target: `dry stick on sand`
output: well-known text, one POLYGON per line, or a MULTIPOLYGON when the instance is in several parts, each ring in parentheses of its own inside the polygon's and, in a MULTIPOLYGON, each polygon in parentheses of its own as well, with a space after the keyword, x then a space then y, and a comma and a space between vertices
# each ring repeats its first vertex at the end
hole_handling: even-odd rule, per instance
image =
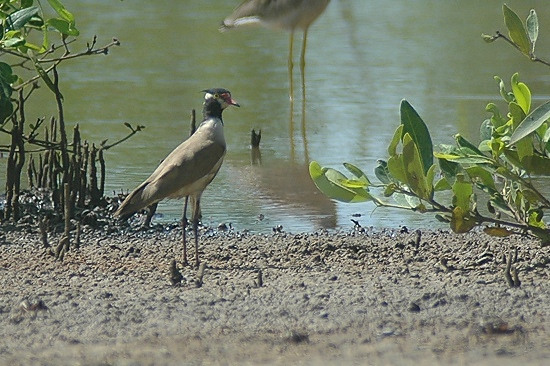
POLYGON ((513 267, 512 266, 512 262, 516 262, 517 260, 517 249, 516 248, 516 252, 513 254, 511 250, 506 260, 506 267, 504 273, 505 278, 507 282, 510 287, 520 287, 521 283, 519 279, 519 277, 517 268, 513 267))
POLYGON ((63 260, 65 254, 69 251, 70 245, 70 220, 71 214, 70 191, 70 187, 68 183, 64 183, 64 205, 65 225, 64 234, 60 240, 55 252, 56 259, 63 260))
POLYGON ((195 283, 198 288, 202 287, 203 283, 203 279, 206 266, 205 262, 201 262, 197 273, 197 278, 195 281, 195 283))

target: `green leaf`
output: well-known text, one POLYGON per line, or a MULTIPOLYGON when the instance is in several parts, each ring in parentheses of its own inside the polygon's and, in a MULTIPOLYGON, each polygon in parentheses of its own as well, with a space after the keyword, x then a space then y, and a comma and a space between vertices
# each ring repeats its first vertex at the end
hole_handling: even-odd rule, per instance
MULTIPOLYGON (((475 155, 469 156, 465 156, 453 154, 434 153, 434 156, 439 159, 441 159, 460 164, 485 164, 493 162, 491 159, 485 156, 479 156, 475 155)), ((444 169, 441 170, 445 171, 444 169)))
POLYGON ((452 215, 450 225, 451 229, 456 233, 465 233, 469 231, 476 226, 476 222, 473 219, 468 211, 464 211, 461 207, 455 207, 452 212, 452 215))
POLYGON ((505 23, 508 29, 510 38, 526 56, 530 56, 531 44, 527 34, 527 32, 523 23, 516 13, 512 10, 505 4, 503 4, 503 11, 505 23))
POLYGON ((402 183, 407 184, 407 177, 405 173, 405 169, 402 155, 398 154, 400 155, 391 156, 388 160, 387 164, 387 168, 391 176, 397 180, 397 181, 402 183))
POLYGON ((491 236, 498 237, 507 237, 516 233, 514 232, 502 227, 485 227, 483 231, 487 234, 491 236))
POLYGON ((446 178, 442 178, 438 181, 437 181, 434 187, 434 190, 437 191, 444 191, 452 189, 452 186, 451 186, 446 178))
POLYGON ((415 110, 406 100, 401 100, 400 111, 401 122, 403 126, 402 136, 409 134, 417 148, 420 154, 422 168, 423 174, 426 174, 428 170, 433 164, 433 145, 427 126, 415 110))
POLYGON ((490 140, 492 137, 493 129, 493 125, 490 119, 486 119, 480 126, 480 140, 484 141, 485 140, 490 140))
POLYGON ((499 157, 505 149, 505 144, 502 140, 501 138, 497 138, 493 139, 488 142, 489 148, 495 158, 499 157))
POLYGON ((498 76, 494 76, 494 78, 499 84, 499 91, 504 100, 509 103, 513 101, 513 94, 507 91, 505 87, 504 81, 499 77, 498 76))
POLYGON ((392 196, 395 192, 397 188, 397 186, 393 183, 389 184, 387 184, 384 189, 383 193, 384 197, 388 197, 392 196))
POLYGON ((436 170, 436 166, 437 165, 433 164, 428 171, 426 175, 426 181, 428 192, 428 196, 431 200, 433 198, 434 186, 435 174, 436 170))
POLYGON ((478 165, 465 168, 465 170, 472 181, 475 181, 477 178, 481 183, 481 184, 493 190, 496 190, 496 188, 493 176, 490 172, 478 165))
POLYGON ((545 230, 535 227, 530 227, 529 230, 536 236, 541 240, 541 247, 545 247, 550 245, 550 233, 548 229, 543 229, 545 230))
POLYGON ((471 197, 473 193, 473 188, 472 183, 465 181, 463 176, 459 175, 456 180, 452 187, 453 195, 453 205, 462 209, 464 213, 470 211, 470 205, 471 197))
POLYGON ((523 110, 525 114, 529 113, 531 106, 531 93, 527 85, 523 83, 518 81, 519 75, 517 72, 511 78, 512 91, 514 95, 516 101, 523 110))
POLYGON ((460 148, 460 152, 466 156, 484 156, 484 155, 477 147, 462 136, 460 134, 456 134, 455 139, 457 144, 460 148))
POLYGON ((550 176, 550 158, 544 156, 536 155, 531 155, 529 156, 525 156, 521 161, 524 169, 528 172, 533 175, 546 176, 550 176))
POLYGON ((539 128, 544 122, 550 118, 550 101, 548 101, 531 112, 528 116, 524 118, 520 125, 515 129, 509 141, 509 145, 513 145, 526 136, 530 134, 539 128))
POLYGON ((389 184, 391 183, 391 179, 389 175, 390 174, 388 170, 387 163, 387 162, 382 160, 378 160, 376 168, 374 170, 375 176, 384 184, 389 184))
POLYGON ((63 19, 69 22, 74 24, 75 20, 73 14, 69 12, 59 0, 48 0, 48 1, 50 5, 57 13, 63 19))
POLYGON ((394 156, 397 155, 397 147, 403 135, 403 125, 401 124, 396 130, 390 143, 388 147, 388 152, 390 156, 394 156))
POLYGON ((328 168, 322 168, 316 161, 312 161, 309 166, 309 172, 314 183, 321 192, 331 198, 344 202, 362 202, 372 200, 372 196, 362 188, 354 189, 347 188, 340 183, 347 179, 344 175, 336 170, 328 168))
POLYGON ((353 189, 358 188, 362 188, 366 189, 368 186, 366 182, 354 179, 343 179, 338 181, 339 184, 346 188, 350 188, 353 189))
POLYGON ((0 41, 1 48, 16 48, 25 44, 26 42, 25 38, 23 37, 19 31, 10 31, 5 34, 4 38, 5 39, 0 41))
POLYGON ((446 145, 439 145, 439 148, 443 151, 440 153, 434 153, 434 155, 438 160, 439 166, 442 173, 448 182, 453 183, 456 178, 456 176, 461 169, 460 165, 457 163, 452 161, 453 159, 448 160, 440 156, 452 156, 457 159, 459 156, 452 153, 455 149, 454 146, 446 145))
POLYGON ((491 113, 492 114, 491 118, 491 122, 493 126, 495 129, 505 124, 506 122, 502 116, 500 114, 498 107, 493 103, 488 103, 486 107, 486 111, 491 113))
POLYGON ((39 9, 38 7, 31 7, 27 8, 24 8, 13 13, 5 19, 5 24, 7 24, 6 30, 18 30, 22 28, 30 19, 38 13, 39 9))
POLYGON ((447 161, 453 161, 458 159, 462 157, 462 155, 460 155, 453 153, 443 153, 437 152, 433 154, 436 158, 441 159, 447 161))
POLYGON ((534 53, 535 47, 536 42, 538 38, 539 29, 538 18, 535 10, 531 9, 526 21, 527 32, 532 45, 531 50, 532 53, 534 53))
MULTIPOLYGON (((515 143, 515 144, 518 155, 519 160, 522 161, 525 157, 533 155, 533 145, 531 139, 525 137, 515 143)), ((512 121, 512 125, 515 130, 525 118, 525 114, 522 108, 516 103, 513 102, 509 104, 510 114, 512 121)))
POLYGON ((365 183, 365 187, 371 185, 371 183, 367 176, 363 173, 361 169, 350 163, 343 163, 347 170, 351 172, 354 176, 358 178, 359 181, 365 183))
POLYGON ((420 198, 425 199, 431 198, 431 190, 428 188, 419 151, 415 143, 410 135, 406 133, 403 139, 403 161, 407 180, 407 184, 412 191, 420 198))
POLYGON ((77 36, 80 34, 78 30, 74 27, 74 23, 69 22, 63 19, 56 18, 52 18, 47 21, 46 24, 54 28, 61 33, 65 35, 73 36, 77 36))
POLYGON ((11 84, 17 80, 17 76, 13 74, 12 68, 7 64, 3 62, 0 62, 0 124, 4 122, 13 112, 13 106, 10 98, 13 91, 11 84))

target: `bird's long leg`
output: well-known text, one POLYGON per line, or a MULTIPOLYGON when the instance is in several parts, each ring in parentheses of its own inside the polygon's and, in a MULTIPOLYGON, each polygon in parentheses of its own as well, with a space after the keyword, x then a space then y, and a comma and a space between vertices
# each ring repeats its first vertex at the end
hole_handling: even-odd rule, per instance
POLYGON ((183 265, 187 265, 188 263, 187 256, 186 237, 187 217, 186 215, 187 211, 189 196, 186 196, 185 199, 183 211, 182 223, 183 239, 183 265))
POLYGON ((306 51, 307 41, 308 28, 306 28, 303 35, 302 46, 300 60, 301 81, 302 91, 302 113, 304 114, 305 110, 306 96, 305 75, 305 55, 306 51))
POLYGON ((294 31, 291 31, 290 35, 289 48, 288 64, 289 84, 289 98, 290 102, 289 109, 290 109, 289 122, 290 144, 291 150, 290 154, 293 159, 294 155, 294 111, 293 88, 293 47, 294 31))
POLYGON ((291 103, 293 100, 294 93, 293 82, 293 50, 294 36, 294 32, 293 30, 290 34, 289 45, 288 67, 289 81, 289 96, 291 103))
POLYGON ((193 218, 192 216, 193 224, 193 229, 195 240, 195 260, 196 266, 198 269, 200 262, 199 263, 198 245, 198 228, 200 213, 200 199, 201 197, 202 196, 198 195, 194 197, 193 218))
POLYGON ((308 28, 305 28, 303 36, 301 53, 300 60, 301 83, 302 95, 302 106, 301 125, 301 129, 304 147, 307 152, 306 121, 306 94, 305 71, 305 55, 306 51, 307 41, 308 28))

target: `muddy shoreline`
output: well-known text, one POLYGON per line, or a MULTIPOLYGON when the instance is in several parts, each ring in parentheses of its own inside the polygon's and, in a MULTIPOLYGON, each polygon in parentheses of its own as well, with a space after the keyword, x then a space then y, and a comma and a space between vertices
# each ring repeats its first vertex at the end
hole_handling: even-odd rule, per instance
MULTIPOLYGON (((195 268, 181 266, 181 229, 141 231, 127 229, 105 231, 83 227, 80 248, 70 248, 63 261, 55 260, 43 246, 37 230, 10 230, 0 234, 0 320, 3 336, 0 342, 0 364, 13 365, 138 365, 273 364, 333 365, 348 364, 417 364, 544 365, 550 358, 550 249, 526 238, 495 239, 479 232, 459 236, 445 231, 379 230, 302 234, 276 233, 268 235, 202 232, 200 255, 206 266, 201 282, 195 268), (508 253, 513 256, 512 270, 517 270, 520 287, 510 287, 504 275, 508 253), (183 279, 176 287, 170 283, 170 263, 174 258, 183 279)), ((59 235, 51 235, 48 242, 57 243, 59 235)))

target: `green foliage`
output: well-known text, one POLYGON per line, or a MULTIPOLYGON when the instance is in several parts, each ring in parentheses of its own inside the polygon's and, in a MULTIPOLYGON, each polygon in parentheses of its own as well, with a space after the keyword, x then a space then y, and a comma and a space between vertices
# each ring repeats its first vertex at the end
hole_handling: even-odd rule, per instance
POLYGON ((380 183, 373 184, 356 166, 349 170, 359 179, 350 180, 343 174, 331 168, 323 168, 314 160, 310 165, 310 173, 317 187, 329 197, 345 202, 373 201, 376 206, 394 207, 422 212, 434 212, 438 220, 449 223, 451 229, 458 233, 464 233, 479 225, 484 225, 488 235, 505 236, 516 233, 529 232, 542 240, 544 244, 550 244, 550 231, 544 219, 544 213, 550 209, 550 202, 532 183, 532 176, 550 176, 550 101, 531 111, 531 93, 527 85, 519 81, 519 74, 511 76, 510 90, 502 79, 496 78, 500 92, 508 107, 507 114, 502 114, 494 103, 489 104, 486 109, 491 116, 483 122, 480 131, 481 143, 477 146, 457 133, 454 146, 441 146, 434 152, 428 128, 422 119, 410 104, 404 100, 401 104, 401 122, 389 144, 387 161, 381 159, 374 172, 380 183), (488 205, 484 213, 477 209, 480 195, 484 195, 488 205), (380 198, 373 191, 374 187, 382 194, 380 198), (432 163, 434 156, 439 164, 432 163), (386 200, 393 197, 393 202, 386 200))
MULTIPOLYGON (((530 40, 525 27, 523 23, 517 14, 513 11, 505 4, 503 6, 504 21, 508 29, 510 38, 517 44, 519 48, 524 54, 529 55, 532 48, 530 40)), ((536 16, 531 19, 536 21, 536 16)))
POLYGON ((13 107, 10 99, 13 91, 11 84, 17 80, 17 76, 13 75, 13 72, 11 66, 3 62, 0 62, 0 123, 3 121, 13 113, 13 107))
POLYGON ((541 63, 547 66, 550 66, 550 62, 544 60, 537 57, 535 53, 535 47, 539 34, 539 24, 537 15, 534 9, 531 10, 524 23, 517 14, 504 3, 503 8, 504 21, 508 31, 508 36, 505 35, 498 31, 493 35, 482 34, 482 37, 485 41, 490 43, 498 39, 503 39, 514 47, 532 61, 541 63))
POLYGON ((103 167, 100 172, 104 182, 104 168, 103 151, 125 140, 141 130, 142 126, 135 128, 127 124, 131 131, 128 136, 108 146, 105 139, 98 147, 81 141, 78 126, 74 128, 73 139, 69 140, 63 112, 63 97, 59 89, 58 66, 64 61, 90 55, 107 54, 110 47, 120 45, 116 39, 105 46, 96 48, 96 37, 82 52, 71 52, 69 46, 74 39, 68 39, 79 35, 74 15, 66 9, 60 0, 48 0, 49 6, 33 0, 0 0, 0 98, 0 132, 10 136, 10 145, 0 145, 0 152, 7 153, 6 176, 6 202, 0 214, 0 220, 13 218, 16 222, 19 217, 19 198, 24 164, 28 165, 27 175, 30 185, 51 190, 55 208, 63 207, 61 200, 68 200, 73 214, 75 207, 84 207, 86 197, 90 197, 89 206, 97 205, 103 193, 103 184, 97 184, 96 163, 103 167), (28 124, 25 108, 28 103, 32 103, 32 95, 38 89, 40 80, 52 91, 58 112, 58 118, 52 117, 49 126, 45 126, 45 118, 40 118, 33 124, 28 124), (41 152, 37 167, 32 154, 28 160, 29 151, 41 152), (64 185, 68 186, 69 197, 65 197, 64 185), (49 40, 58 39, 59 47, 49 40), (44 127, 44 133, 40 134, 39 127, 44 127))
POLYGON ((312 162, 309 167, 310 174, 321 191, 327 194, 333 198, 343 202, 364 202, 374 199, 367 190, 370 183, 364 174, 356 167, 346 162, 345 166, 359 179, 349 179, 344 175, 336 170, 329 168, 322 168, 317 162, 312 162))
MULTIPOLYGON (((489 103, 485 110, 491 115, 480 126, 480 145, 475 145, 459 134, 455 136, 455 146, 441 145, 434 151, 427 126, 408 101, 402 101, 400 109, 401 122, 388 146, 388 160, 379 160, 374 172, 380 183, 371 183, 365 176, 365 191, 370 187, 368 193, 347 190, 348 196, 338 195, 334 187, 345 188, 348 180, 342 173, 329 168, 323 168, 316 162, 310 162, 316 174, 310 174, 318 188, 330 197, 347 202, 370 200, 377 206, 392 207, 423 212, 434 212, 436 219, 449 224, 451 229, 458 233, 464 233, 481 224, 487 234, 500 237, 528 233, 539 238, 544 245, 550 245, 550 230, 544 216, 550 208, 550 200, 539 191, 533 182, 533 177, 550 177, 550 100, 533 110, 531 92, 527 85, 519 80, 519 73, 511 76, 509 89, 501 77, 495 77, 500 94, 507 106, 507 111, 503 114, 495 104, 489 103), (486 210, 478 209, 478 202, 486 202, 486 210), (375 187, 381 192, 383 198, 378 198, 374 192, 375 187), (435 156, 438 164, 432 163, 435 156)), ((492 42, 501 37, 532 60, 550 67, 550 63, 535 56, 535 45, 539 35, 539 26, 536 11, 531 10, 525 22, 507 5, 503 5, 504 22, 508 30, 508 37, 497 31, 495 36, 483 35, 485 41, 492 42)))
MULTIPOLYGON (((41 3, 30 0, 15 1, 11 0, 0 0, 0 56, 7 53, 12 57, 31 63, 37 74, 54 93, 53 83, 48 74, 51 69, 45 70, 40 57, 52 53, 52 44, 48 41, 51 37, 50 33, 59 33, 63 42, 69 36, 78 36, 79 34, 73 14, 67 10, 59 0, 48 0, 52 10, 54 10, 56 15, 50 18, 47 17, 41 3), (30 41, 32 33, 41 32, 42 45, 37 45, 30 41)), ((12 91, 25 86, 27 81, 15 74, 8 64, 0 62, 0 125, 13 113, 14 107, 11 98, 12 91)), ((18 66, 22 66, 20 61, 18 66)))

